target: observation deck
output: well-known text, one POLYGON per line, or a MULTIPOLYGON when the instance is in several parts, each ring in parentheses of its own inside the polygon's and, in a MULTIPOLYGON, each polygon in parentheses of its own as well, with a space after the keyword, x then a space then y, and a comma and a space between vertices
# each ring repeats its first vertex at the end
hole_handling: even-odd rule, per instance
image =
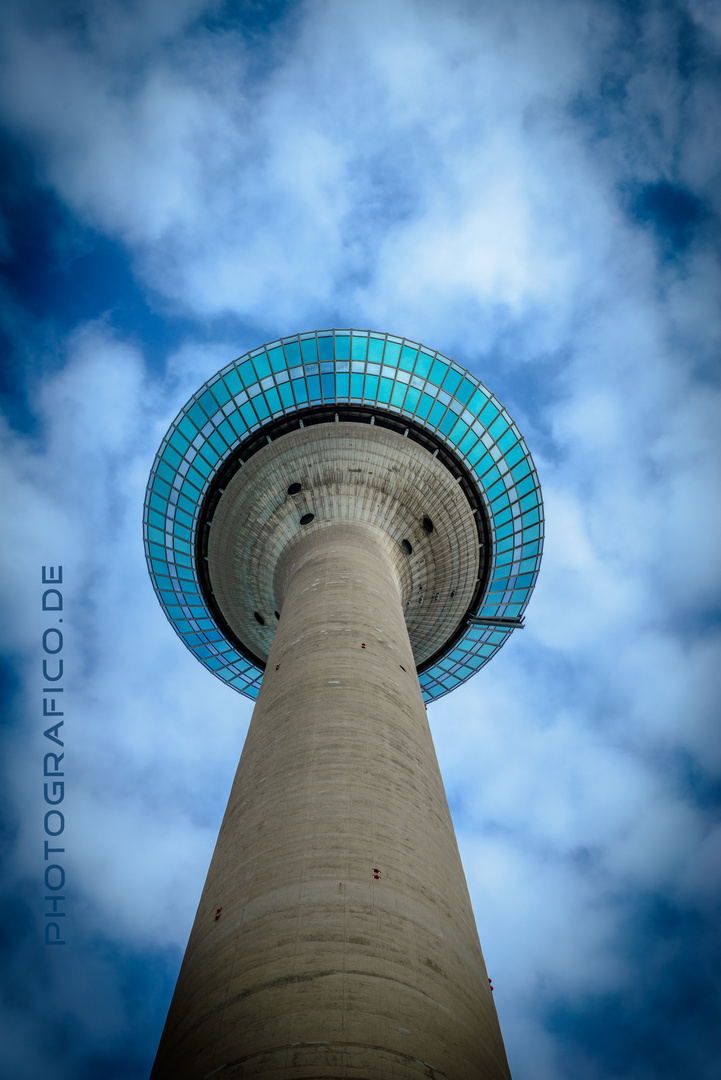
POLYGON ((407 339, 370 331, 329 330, 286 337, 245 354, 209 379, 181 410, 163 441, 152 468, 144 506, 145 551, 154 588, 170 622, 190 650, 211 672, 249 698, 256 699, 279 617, 277 573, 285 552, 297 539, 338 520, 360 523, 384 536, 402 584, 404 611, 424 701, 429 702, 450 692, 487 663, 521 621, 537 577, 543 542, 543 509, 537 474, 528 448, 506 410, 477 379, 445 356, 407 339))

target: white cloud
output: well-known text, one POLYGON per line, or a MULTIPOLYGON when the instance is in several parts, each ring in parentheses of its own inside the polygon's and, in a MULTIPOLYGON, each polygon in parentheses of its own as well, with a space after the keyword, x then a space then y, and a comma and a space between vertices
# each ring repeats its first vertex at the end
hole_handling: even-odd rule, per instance
MULTIPOLYGON (((539 465, 547 507, 547 553, 525 628, 474 681, 429 711, 517 1076, 559 1080, 559 1043, 541 1014, 550 1001, 628 991, 639 961, 626 950, 633 904, 657 892, 694 914, 710 912, 718 889, 718 831, 704 799, 718 778, 718 634, 709 630, 719 583, 718 266, 710 227, 673 260, 664 259, 651 225, 634 225, 623 209, 632 186, 663 180, 687 187, 712 208, 718 164, 712 75, 701 64, 691 83, 677 70, 674 19, 659 8, 640 16, 635 31, 608 7, 573 5, 304 4, 256 44, 236 26, 210 32, 195 21, 202 4, 90 5, 85 29, 43 15, 32 22, 8 6, 0 99, 7 123, 33 151, 40 176, 78 217, 125 245, 143 282, 207 342, 187 341, 154 376, 141 352, 101 320, 69 335, 55 373, 28 350, 28 379, 40 429, 35 437, 3 428, 3 544, 14 556, 2 580, 10 616, 0 631, 27 674, 28 716, 36 693, 38 569, 43 562, 62 561, 67 573, 69 668, 73 673, 73 871, 96 919, 128 942, 182 944, 251 708, 197 665, 166 625, 147 581, 140 536, 140 506, 153 454, 177 409, 211 373, 260 340, 328 321, 375 325, 462 355, 492 389, 509 390, 539 465), (243 341, 213 329, 213 318, 229 313, 243 323, 243 341)), ((36 746, 24 728, 12 744, 11 792, 24 818, 14 872, 32 874, 36 746)), ((714 17, 700 0, 688 10, 711 35, 714 17)), ((597 1066, 584 1060, 580 1076, 596 1080, 597 1066)), ((648 969, 664 967, 659 943, 648 969)))

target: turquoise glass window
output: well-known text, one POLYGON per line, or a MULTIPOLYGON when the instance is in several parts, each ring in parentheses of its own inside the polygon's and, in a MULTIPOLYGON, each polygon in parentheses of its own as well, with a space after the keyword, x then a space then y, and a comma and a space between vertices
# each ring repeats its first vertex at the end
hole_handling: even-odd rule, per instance
POLYGON ((463 420, 458 419, 452 429, 450 435, 450 439, 454 444, 460 448, 460 445, 468 432, 468 425, 463 420))
POLYGON ((458 447, 461 454, 467 455, 471 449, 477 442, 477 437, 473 431, 469 429, 463 439, 458 443, 458 447))
POLYGON ((365 388, 364 395, 367 400, 375 401, 377 396, 378 388, 378 376, 366 375, 365 382, 365 388))
POLYGON ((257 423, 257 416, 252 403, 249 401, 242 404, 239 409, 233 413, 229 414, 228 419, 237 428, 239 428, 239 433, 244 434, 243 429, 251 427, 257 423), (239 412, 242 421, 242 426, 235 422, 239 412))
POLYGON ((168 440, 170 445, 176 449, 182 457, 187 451, 190 442, 181 434, 179 430, 175 429, 168 440))
POLYGON ((293 390, 296 401, 299 405, 307 403, 308 399, 308 394, 306 384, 304 379, 292 379, 293 390))
POLYGON ((243 388, 240 377, 236 369, 233 368, 225 374, 224 381, 231 395, 236 396, 242 392, 243 388))
POLYGON ((309 339, 302 339, 301 344, 302 358, 304 363, 317 363, 318 355, 315 338, 311 338, 309 339))
POLYGON ((183 460, 184 455, 179 454, 169 443, 163 451, 162 462, 165 468, 170 470, 171 479, 175 473, 183 460))
POLYGON ((442 402, 434 401, 433 405, 428 416, 428 423, 434 427, 437 427, 438 423, 445 412, 446 408, 442 402))
POLYGON ((462 375, 450 367, 443 383, 443 390, 450 394, 454 394, 456 389, 461 381, 462 375))
POLYGON ((498 408, 491 402, 489 400, 478 416, 481 422, 488 428, 493 420, 498 414, 498 408))
POLYGON ((191 466, 186 473, 186 480, 192 482, 198 490, 202 490, 205 485, 205 477, 202 476, 194 466, 191 466))
POLYGON ((261 380, 269 375, 271 370, 268 358, 265 352, 263 352, 252 358, 253 365, 257 375, 258 380, 261 380))
POLYGON ((479 440, 473 450, 469 452, 468 457, 469 463, 476 468, 477 474, 481 476, 494 461, 482 441, 479 440))
POLYGON ((216 399, 209 389, 199 399, 199 403, 201 407, 208 416, 211 417, 218 411, 219 405, 216 399))
POLYGON ((510 512, 506 512, 505 516, 506 520, 497 524, 496 528, 497 550, 502 551, 513 546, 513 522, 510 518, 510 512))
POLYGON ((346 335, 337 335, 335 338, 335 360, 346 360, 350 359, 350 337, 346 335))
POLYGON ((497 444, 504 454, 517 442, 517 433, 510 428, 497 440, 497 444))
POLYGON ((186 478, 181 485, 180 489, 180 493, 195 504, 199 493, 199 487, 186 477, 186 478))
POLYGON ((449 369, 447 364, 442 363, 440 359, 436 359, 432 364, 429 377, 429 381, 439 387, 440 387, 449 369))
POLYGON ((371 337, 369 341, 367 359, 370 362, 374 362, 381 363, 384 349, 384 340, 371 337))
POLYGON ((238 435, 244 435, 247 430, 247 426, 236 409, 233 414, 236 426, 235 429, 227 418, 218 426, 218 432, 225 440, 229 446, 233 446, 238 440, 238 435))
POLYGON ((502 493, 505 494, 505 486, 500 478, 499 480, 489 486, 486 487, 487 498, 492 502, 496 498, 502 493))
POLYGON ((396 408, 402 408, 406 391, 406 384, 396 382, 391 384, 392 386, 392 392, 390 402, 396 408))
POLYGON ((507 429, 508 425, 506 418, 501 415, 499 415, 488 428, 490 434, 497 440, 499 435, 507 429))
POLYGON ((238 371, 244 387, 248 387, 257 381, 256 373, 250 361, 246 361, 239 366, 238 371))
POLYGON ((460 385, 455 392, 457 398, 462 404, 466 405, 476 389, 475 385, 466 378, 462 378, 460 385))
POLYGON ((187 414, 191 421, 200 430, 204 427, 208 420, 208 418, 200 407, 197 402, 189 409, 187 414))
MULTIPOLYGON (((469 411, 481 419, 484 408, 488 403, 488 395, 479 389, 476 392, 468 403, 467 403, 469 411)), ((483 426, 485 426, 485 422, 483 422, 483 426)))
POLYGON ((175 477, 176 473, 175 469, 164 460, 160 460, 157 465, 157 471, 156 475, 169 484, 171 484, 175 477))
POLYGON ((507 463, 511 466, 517 464, 520 460, 524 458, 524 451, 520 443, 516 443, 505 455, 507 463))
POLYGON ((199 470, 207 476, 218 461, 220 456, 213 448, 209 440, 203 445, 202 449, 195 458, 194 463, 199 470))
POLYGON ((309 398, 312 401, 321 399, 320 379, 318 375, 308 375, 306 381, 307 381, 309 398))
POLYGON ((184 416, 178 423, 178 428, 187 439, 191 442, 193 442, 198 433, 197 427, 193 424, 187 416, 184 416))
POLYGON ((353 335, 352 341, 351 358, 354 360, 365 360, 368 343, 368 340, 366 336, 359 336, 353 335))
POLYGON ((414 373, 416 375, 424 380, 428 378, 433 361, 433 356, 421 349, 417 355, 414 373))
POLYGON ((184 510, 192 517, 196 506, 196 502, 195 498, 189 498, 181 493, 178 497, 178 507, 184 510))
POLYGON ((334 340, 332 336, 326 336, 324 337, 318 336, 318 355, 320 362, 327 362, 333 360, 334 340))
POLYGON ((212 468, 211 464, 206 461, 198 454, 194 459, 192 468, 199 473, 203 480, 207 480, 212 468))
POLYGON ((160 515, 164 518, 167 513, 167 498, 163 498, 151 487, 149 501, 149 505, 157 510, 160 515))
POLYGON ((285 369, 285 359, 282 347, 279 346, 268 350, 268 356, 271 370, 275 373, 285 369))
POLYGON ((253 405, 260 420, 266 419, 270 415, 270 411, 266 402, 262 395, 258 395, 252 399, 253 405))
POLYGON ((447 436, 454 425, 457 419, 456 415, 449 408, 445 414, 439 425, 439 430, 442 434, 447 436))
MULTIPOLYGON (((523 477, 530 473, 530 467, 527 460, 525 458, 520 463, 512 467, 511 474, 513 476, 520 493, 521 489, 521 485, 519 483, 523 477)), ((531 479, 531 487, 533 487, 533 483, 531 479)))
POLYGON ((218 426, 218 430, 226 439, 230 445, 236 444, 240 438, 245 437, 249 428, 255 421, 255 414, 248 402, 244 404, 240 407, 246 411, 244 416, 238 409, 231 411, 223 422, 218 426), (249 416, 247 421, 245 415, 249 416))
POLYGON ((301 363, 301 355, 299 343, 296 340, 291 342, 284 343, 284 349, 288 365, 292 367, 301 363))
MULTIPOLYGON (((400 353, 399 363, 399 367, 403 370, 409 373, 413 371, 414 366, 417 353, 417 349, 405 345, 400 353)), ((388 359, 388 352, 387 350, 386 358, 386 362, 390 362, 388 359)))

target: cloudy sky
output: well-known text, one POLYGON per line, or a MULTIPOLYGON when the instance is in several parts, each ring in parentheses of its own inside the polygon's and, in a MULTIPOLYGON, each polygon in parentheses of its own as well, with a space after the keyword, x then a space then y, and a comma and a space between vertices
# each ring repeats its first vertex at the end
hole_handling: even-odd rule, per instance
POLYGON ((533 449, 547 505, 547 549, 525 627, 473 681, 428 709, 515 1080, 718 1080, 721 967, 721 739, 719 735, 720 390, 721 10, 715 0, 296 0, 5 0, 0 14, 2 515, 3 856, 0 1041, 9 1080, 144 1080, 149 1071, 252 707, 195 662, 164 619, 148 581, 141 541, 142 498, 150 466, 165 429, 191 392, 231 358, 281 335, 322 327, 368 327, 416 339, 461 361, 505 403, 533 449), (41 567, 63 566, 65 946, 45 946, 43 794, 42 633, 58 619, 41 611, 41 567))

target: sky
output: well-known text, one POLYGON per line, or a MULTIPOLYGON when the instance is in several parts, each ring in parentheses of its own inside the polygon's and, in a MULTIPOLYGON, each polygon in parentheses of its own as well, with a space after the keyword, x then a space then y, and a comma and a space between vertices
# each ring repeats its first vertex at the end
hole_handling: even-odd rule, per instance
POLYGON ((252 708, 196 662, 168 625, 150 586, 142 548, 142 502, 150 466, 168 424, 200 383, 244 351, 287 334, 327 327, 371 328, 420 341, 464 364, 500 398, 525 436, 539 471, 547 515, 544 561, 525 624, 485 669, 428 710, 514 1080, 718 1080, 721 982, 720 492, 721 8, 712 0, 447 0, 245 0, 5 0, 0 11, 0 367, 2 784, 0 1036, 7 1080, 142 1080, 149 1072, 252 708), (64 892, 61 946, 46 945, 43 754, 59 748, 44 738, 42 662, 63 658, 64 892), (42 612, 42 568, 63 565, 63 613, 42 612), (62 651, 50 658, 41 644, 47 627, 63 629, 62 651))

